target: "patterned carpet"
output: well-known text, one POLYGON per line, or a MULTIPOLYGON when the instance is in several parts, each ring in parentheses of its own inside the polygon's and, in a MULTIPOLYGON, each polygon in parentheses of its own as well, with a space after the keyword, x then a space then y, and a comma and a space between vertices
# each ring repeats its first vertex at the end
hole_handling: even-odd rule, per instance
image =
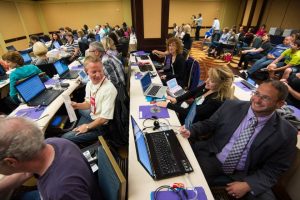
POLYGON ((222 66, 226 65, 230 67, 232 70, 234 74, 238 75, 240 74, 238 69, 237 66, 239 61, 239 57, 238 56, 234 56, 231 62, 226 63, 223 59, 216 59, 212 57, 209 57, 208 58, 206 50, 209 48, 206 46, 202 47, 202 41, 195 41, 192 43, 192 47, 190 51, 189 56, 192 57, 198 61, 200 65, 201 76, 200 77, 201 80, 206 80, 207 76, 207 72, 210 67, 219 66, 221 65, 222 66))

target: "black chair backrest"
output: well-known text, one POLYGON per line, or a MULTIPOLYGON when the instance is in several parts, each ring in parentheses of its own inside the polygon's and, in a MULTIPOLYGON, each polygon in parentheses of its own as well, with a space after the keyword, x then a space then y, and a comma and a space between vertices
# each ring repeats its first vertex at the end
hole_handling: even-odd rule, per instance
POLYGON ((56 74, 57 74, 57 72, 55 68, 53 63, 49 63, 47 64, 37 65, 37 66, 40 70, 44 72, 51 78, 56 74))
POLYGON ((78 42, 80 51, 83 57, 84 55, 85 57, 85 51, 89 48, 89 44, 87 39, 82 39, 82 40, 78 42))

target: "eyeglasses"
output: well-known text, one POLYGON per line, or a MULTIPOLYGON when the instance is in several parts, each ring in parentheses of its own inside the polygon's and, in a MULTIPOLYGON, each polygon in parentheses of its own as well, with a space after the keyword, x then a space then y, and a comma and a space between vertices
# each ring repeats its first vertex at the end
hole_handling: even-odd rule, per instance
POLYGON ((95 50, 90 50, 87 52, 95 52, 95 50))
POLYGON ((264 95, 262 95, 257 91, 253 91, 252 94, 252 96, 254 96, 258 97, 263 101, 267 103, 272 101, 272 98, 268 96, 264 95))

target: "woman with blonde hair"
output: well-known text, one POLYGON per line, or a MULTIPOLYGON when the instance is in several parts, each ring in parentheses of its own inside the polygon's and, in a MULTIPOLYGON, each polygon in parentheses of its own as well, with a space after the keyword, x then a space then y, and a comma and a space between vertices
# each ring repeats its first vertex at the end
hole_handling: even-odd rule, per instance
POLYGON ((117 56, 118 54, 118 50, 117 52, 116 47, 113 40, 109 37, 104 37, 101 41, 106 52, 106 54, 113 56, 117 56))
POLYGON ((190 34, 191 34, 191 26, 189 24, 185 24, 187 25, 184 25, 183 30, 185 34, 184 35, 182 39, 183 44, 184 48, 185 49, 190 50, 192 45, 192 42, 190 34))
POLYGON ((48 58, 46 55, 48 51, 48 49, 44 43, 40 42, 36 42, 33 46, 33 52, 36 57, 37 58, 33 60, 31 64, 36 65, 40 65, 45 64, 52 63, 56 61, 56 59, 52 57, 48 58))
POLYGON ((197 105, 194 106, 196 110, 196 114, 194 118, 193 123, 207 119, 222 105, 225 100, 233 98, 233 91, 232 86, 234 75, 230 68, 226 66, 217 66, 209 69, 208 73, 208 77, 205 83, 192 90, 187 92, 183 95, 176 98, 171 97, 167 95, 167 99, 170 100, 170 103, 164 102, 159 102, 155 105, 162 107, 166 107, 177 112, 179 116, 180 121, 183 123, 190 110, 193 106, 186 108, 180 107, 181 103, 189 99, 194 98, 194 102, 193 103, 197 105))

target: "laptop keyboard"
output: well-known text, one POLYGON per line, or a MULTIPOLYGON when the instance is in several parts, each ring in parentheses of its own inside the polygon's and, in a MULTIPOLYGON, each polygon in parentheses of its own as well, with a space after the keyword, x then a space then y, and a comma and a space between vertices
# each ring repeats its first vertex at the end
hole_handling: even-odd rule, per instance
POLYGON ((184 90, 180 90, 174 93, 175 96, 180 96, 184 94, 184 90))
POLYGON ((149 91, 147 95, 152 95, 152 96, 156 95, 161 87, 159 86, 152 86, 152 87, 149 91))
POLYGON ((52 101, 56 99, 56 97, 60 95, 63 91, 64 90, 45 90, 45 91, 41 93, 38 97, 39 98, 36 98, 29 102, 30 105, 49 105, 52 101))
POLYGON ((73 70, 75 71, 71 70, 73 71, 68 71, 67 73, 62 76, 62 78, 67 79, 74 79, 78 77, 79 75, 78 76, 78 71, 73 70))
POLYGON ((178 164, 177 163, 174 155, 172 151, 166 135, 160 133, 158 134, 153 133, 149 135, 155 145, 154 152, 155 150, 155 155, 158 161, 161 174, 167 174, 179 172, 181 171, 178 164))

